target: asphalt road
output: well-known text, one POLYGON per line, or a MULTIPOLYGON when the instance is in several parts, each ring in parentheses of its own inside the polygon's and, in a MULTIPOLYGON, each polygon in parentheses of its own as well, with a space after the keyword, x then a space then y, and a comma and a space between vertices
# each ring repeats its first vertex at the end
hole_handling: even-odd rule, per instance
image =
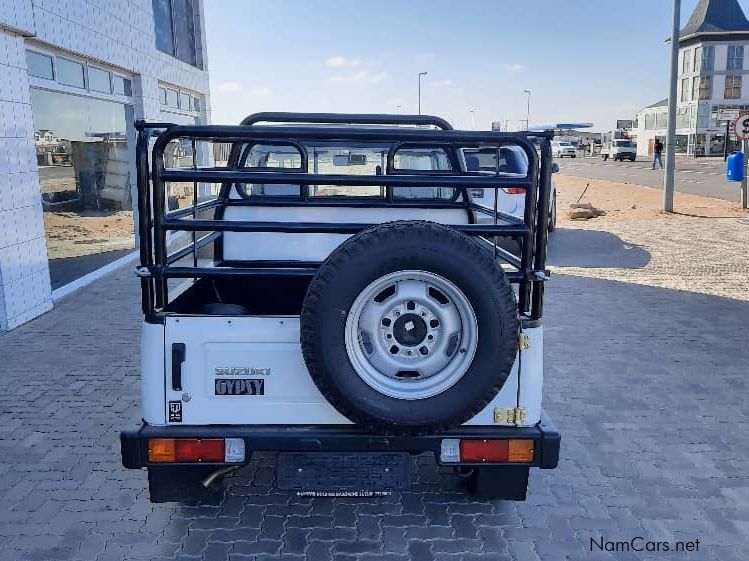
MULTIPOLYGON (((652 162, 641 157, 636 162, 605 162, 599 157, 556 159, 562 174, 589 178, 642 185, 659 188, 663 185, 664 174, 660 169, 652 170, 652 162)), ((728 183, 725 177, 725 164, 721 158, 711 158, 709 159, 677 159, 676 166, 675 189, 680 192, 712 197, 730 201, 739 201, 739 183, 728 183)))

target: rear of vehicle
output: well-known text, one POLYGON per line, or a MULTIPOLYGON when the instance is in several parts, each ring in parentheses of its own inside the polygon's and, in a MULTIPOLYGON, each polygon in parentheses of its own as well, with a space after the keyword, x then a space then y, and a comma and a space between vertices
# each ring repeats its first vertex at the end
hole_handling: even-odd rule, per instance
MULTIPOLYGON (((529 163, 524 151, 515 146, 504 146, 497 149, 485 148, 481 149, 467 149, 463 151, 467 171, 490 175, 498 175, 508 179, 517 178, 525 178, 529 169, 529 163)), ((495 209, 499 212, 509 214, 521 220, 525 219, 525 211, 526 191, 524 187, 518 185, 494 189, 490 188, 480 189, 472 189, 470 194, 475 203, 490 212, 486 214, 478 214, 476 219, 480 222, 490 222, 495 209)), ((549 232, 554 231, 556 224, 556 188, 552 178, 549 195, 547 227, 549 232)), ((552 164, 552 173, 560 170, 556 164, 552 164)), ((508 244, 502 244, 504 248, 508 244)))
POLYGON ((238 127, 153 125, 138 123, 138 173, 143 311, 142 343, 143 419, 121 433, 123 465, 148 470, 152 501, 173 500, 249 462, 255 452, 277 452, 277 487, 294 492, 330 494, 382 493, 409 486, 410 456, 427 453, 465 478, 471 490, 493 498, 524 500, 530 467, 554 468, 558 461, 560 436, 542 410, 543 348, 542 312, 547 220, 551 179, 550 135, 539 133, 541 157, 524 134, 453 131, 442 119, 425 116, 257 114, 238 127), (489 148, 500 157, 507 146, 524 153, 525 169, 505 175, 466 169, 468 156, 489 148), (523 188, 523 218, 496 209, 498 191, 523 188), (171 144, 189 142, 191 161, 168 163, 163 158, 171 144), (494 190, 494 208, 474 202, 475 195, 494 190), (495 243, 499 237, 516 241, 517 252, 507 251, 495 243), (191 200, 174 200, 173 192, 192 193, 191 200))

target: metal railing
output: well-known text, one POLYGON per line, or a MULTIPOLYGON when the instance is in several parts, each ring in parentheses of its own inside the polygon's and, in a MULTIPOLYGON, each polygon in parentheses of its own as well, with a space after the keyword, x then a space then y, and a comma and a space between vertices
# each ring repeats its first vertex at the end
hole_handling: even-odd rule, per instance
POLYGON ((222 220, 225 208, 236 206, 276 207, 330 207, 461 209, 468 214, 467 224, 448 224, 465 234, 491 240, 500 237, 515 239, 521 247, 518 256, 493 244, 495 256, 517 269, 508 273, 509 280, 519 284, 519 312, 537 320, 542 314, 551 173, 550 132, 505 133, 453 130, 445 120, 429 116, 260 113, 247 117, 240 126, 180 126, 167 123, 137 122, 138 201, 143 312, 148 316, 164 312, 169 302, 168 278, 224 278, 254 276, 314 275, 320 263, 277 260, 222 260, 221 244, 224 232, 309 233, 354 234, 375 224, 359 223, 222 220), (373 143, 389 146, 385 174, 372 175, 335 175, 308 173, 306 161, 300 170, 240 167, 243 147, 256 143, 302 146, 306 143, 373 143), (465 171, 460 154, 464 148, 497 148, 515 145, 524 151, 528 164, 526 177, 465 171), (452 170, 423 172, 396 170, 393 163, 397 150, 414 146, 440 148, 448 152, 452 170), (309 187, 317 184, 357 187, 380 186, 388 194, 382 198, 322 198, 305 196, 309 187), (300 186, 300 197, 230 198, 234 184, 291 184, 300 186), (206 141, 232 144, 226 167, 199 168, 195 159, 196 143, 206 141), (166 168, 163 155, 170 141, 189 138, 193 148, 193 166, 188 169, 166 168), (504 187, 525 187, 525 213, 522 220, 496 209, 498 190, 504 187), (452 200, 405 200, 392 197, 394 187, 422 188, 453 187, 458 195, 452 200), (170 211, 165 207, 168 181, 193 183, 192 206, 170 211), (495 189, 494 210, 473 203, 469 188, 495 189), (169 254, 168 232, 191 232, 191 243, 169 254), (213 266, 198 266, 197 250, 213 244, 219 259, 213 266), (198 202, 199 183, 221 184, 217 198, 198 202), (492 224, 476 224, 476 213, 492 217, 492 224), (192 254, 192 267, 174 265, 192 254), (198 219, 199 214, 213 211, 213 219, 198 219), (528 137, 537 137, 540 154, 528 137), (284 126, 256 124, 262 122, 288 123, 284 126), (149 157, 149 147, 153 136, 155 140, 149 157))

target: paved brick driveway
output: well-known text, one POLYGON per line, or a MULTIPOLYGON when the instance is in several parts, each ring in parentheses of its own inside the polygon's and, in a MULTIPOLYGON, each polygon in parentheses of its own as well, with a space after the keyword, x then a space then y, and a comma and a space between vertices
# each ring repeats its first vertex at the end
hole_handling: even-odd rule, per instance
POLYGON ((523 504, 468 501, 453 476, 439 473, 427 457, 418 461, 418 482, 410 492, 382 499, 315 499, 291 497, 273 490, 273 458, 261 457, 230 480, 222 506, 189 507, 148 503, 145 473, 119 468, 118 428, 138 411, 138 289, 131 272, 123 270, 59 304, 55 311, 0 338, 0 560, 106 559, 323 560, 595 560, 678 559, 744 561, 749 557, 749 428, 748 424, 749 302, 600 279, 556 275, 547 288, 546 406, 563 432, 563 456, 559 470, 532 473, 529 500, 523 504), (625 540, 638 536, 657 541, 700 540, 699 554, 590 552, 590 539, 625 540))

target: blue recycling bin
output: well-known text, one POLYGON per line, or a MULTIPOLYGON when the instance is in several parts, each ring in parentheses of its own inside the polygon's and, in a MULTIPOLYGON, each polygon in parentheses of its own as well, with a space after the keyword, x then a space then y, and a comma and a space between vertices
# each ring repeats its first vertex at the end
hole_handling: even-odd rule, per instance
POLYGON ((726 162, 726 176, 728 181, 742 182, 744 178, 745 160, 745 156, 743 152, 735 151, 728 156, 726 162))

